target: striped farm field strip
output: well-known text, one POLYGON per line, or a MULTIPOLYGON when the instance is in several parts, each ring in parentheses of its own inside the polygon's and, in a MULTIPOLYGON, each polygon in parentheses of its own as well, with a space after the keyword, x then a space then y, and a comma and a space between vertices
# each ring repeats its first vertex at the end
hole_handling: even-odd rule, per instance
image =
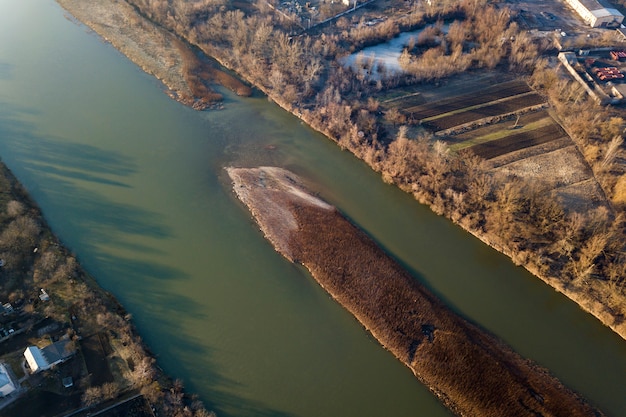
POLYGON ((537 97, 537 101, 541 102, 545 100, 540 96, 534 92, 527 92, 523 93, 509 96, 495 100, 457 109, 456 110, 445 113, 438 114, 434 116, 422 119, 420 120, 424 123, 434 121, 459 114, 460 114, 483 108, 494 107, 501 103, 505 103, 514 101, 518 101, 526 97, 537 97))
POLYGON ((413 118, 418 120, 422 120, 434 117, 440 115, 445 115, 455 111, 472 108, 472 107, 489 103, 509 97, 531 92, 532 91, 526 83, 519 81, 512 81, 507 83, 498 84, 477 92, 448 98, 434 102, 417 106, 407 107, 403 109, 406 113, 410 113, 413 118))
POLYGON ((549 116, 546 117, 524 125, 518 128, 514 129, 507 127, 503 127, 502 129, 489 134, 473 137, 464 141, 449 146, 451 151, 456 151, 491 141, 501 139, 511 135, 531 131, 554 123, 553 119, 549 116))
POLYGON ((511 152, 527 148, 533 146, 546 143, 563 137, 564 133, 560 126, 554 124, 550 124, 534 130, 518 133, 494 140, 476 145, 471 147, 465 148, 465 150, 470 150, 475 154, 486 159, 490 159, 511 152))
POLYGON ((464 109, 461 111, 424 121, 423 125, 433 131, 439 131, 448 129, 482 119, 512 113, 528 107, 536 106, 545 103, 545 99, 541 96, 535 93, 526 93, 493 102, 470 109, 464 109))

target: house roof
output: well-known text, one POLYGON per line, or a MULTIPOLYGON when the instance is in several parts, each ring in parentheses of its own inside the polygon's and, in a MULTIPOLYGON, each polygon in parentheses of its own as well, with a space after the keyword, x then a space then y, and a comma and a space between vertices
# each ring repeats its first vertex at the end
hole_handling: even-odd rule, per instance
POLYGON ((54 364, 63 360, 73 355, 73 350, 69 351, 67 348, 70 342, 69 340, 61 340, 42 349, 41 352, 43 356, 49 364, 54 364))
POLYGON ((41 369, 47 369, 49 366, 49 364, 42 354, 41 350, 35 346, 30 346, 25 350, 24 355, 28 362, 28 364, 32 371, 35 372, 41 369))
POLYGON ((590 12, 597 18, 614 16, 616 17, 623 16, 618 10, 611 8, 604 8, 600 9, 597 9, 590 12))
POLYGON ((3 364, 0 364, 0 394, 7 395, 16 390, 16 386, 11 378, 8 374, 8 372, 3 364))
POLYGON ((607 1, 601 0, 579 0, 579 1, 587 10, 591 11, 601 9, 606 9, 614 7, 607 1))

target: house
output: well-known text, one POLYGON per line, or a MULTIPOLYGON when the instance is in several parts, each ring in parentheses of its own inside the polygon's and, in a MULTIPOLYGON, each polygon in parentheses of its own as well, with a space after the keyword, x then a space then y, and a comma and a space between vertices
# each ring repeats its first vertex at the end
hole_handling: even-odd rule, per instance
POLYGON ((0 363, 0 396, 4 397, 12 393, 17 389, 16 385, 13 381, 5 365, 0 363))
POLYGON ((620 25, 624 19, 624 16, 610 4, 604 0, 565 0, 583 19, 587 23, 592 27, 616 27, 620 25))
POLYGON ((39 348, 35 346, 29 346, 24 352, 24 356, 31 371, 33 373, 48 369, 50 367, 48 363, 41 352, 39 348))
POLYGON ((24 355, 31 371, 33 373, 49 369, 55 365, 63 362, 73 355, 75 351, 69 347, 70 341, 68 340, 62 340, 41 349, 35 346, 30 346, 25 350, 24 355))
POLYGON ((4 315, 8 315, 14 312, 14 310, 13 306, 9 303, 4 303, 6 304, 2 304, 2 314, 4 315))
POLYGON ((50 298, 46 291, 42 288, 41 291, 41 295, 40 293, 39 298, 43 301, 49 301, 50 298))

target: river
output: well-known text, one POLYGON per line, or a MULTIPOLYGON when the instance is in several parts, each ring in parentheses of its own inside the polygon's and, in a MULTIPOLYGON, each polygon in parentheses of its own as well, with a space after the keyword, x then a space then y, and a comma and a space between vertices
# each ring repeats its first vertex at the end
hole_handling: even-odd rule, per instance
POLYGON ((626 416, 626 343, 577 306, 499 254, 391 186, 385 184, 369 168, 262 97, 238 98, 226 93, 226 110, 196 113, 163 95, 161 83, 144 73, 82 25, 75 23, 51 0, 0 0, 0 155, 39 204, 54 232, 74 251, 84 267, 132 313, 140 333, 158 357, 159 364, 222 416, 312 417, 325 416, 450 416, 449 412, 406 369, 368 335, 357 322, 322 291, 304 269, 290 264, 275 252, 230 190, 224 166, 279 165, 306 177, 311 187, 367 232, 455 310, 502 338, 523 355, 534 359, 611 416, 626 416))

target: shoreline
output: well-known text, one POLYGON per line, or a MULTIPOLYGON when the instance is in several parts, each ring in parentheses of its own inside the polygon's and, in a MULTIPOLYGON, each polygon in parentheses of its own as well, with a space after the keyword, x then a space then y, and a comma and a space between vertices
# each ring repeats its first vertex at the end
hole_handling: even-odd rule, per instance
POLYGON ((55 0, 58 5, 73 16, 76 20, 90 29, 106 42, 110 44, 146 73, 155 77, 166 87, 166 94, 185 105, 193 106, 192 102, 183 97, 191 97, 191 92, 183 76, 183 57, 175 42, 175 36, 171 33, 154 25, 150 25, 125 1, 112 1, 108 0, 94 4, 77 0, 55 0), (133 29, 124 32, 121 28, 133 26, 133 29))
POLYGON ((278 252, 292 262, 304 265, 318 284, 336 301, 353 315, 374 338, 397 358, 455 414, 466 416, 514 416, 527 414, 562 416, 599 416, 603 414, 589 405, 577 394, 565 387, 545 369, 521 357, 500 340, 454 313, 381 250, 373 241, 341 215, 336 209, 308 193, 298 176, 280 168, 263 167, 259 168, 227 168, 236 196, 249 209, 266 238, 278 252))
POLYGON ((168 96, 184 105, 197 110, 215 109, 221 107, 222 95, 213 90, 210 85, 222 85, 240 96, 250 96, 253 90, 236 78, 197 56, 189 42, 181 40, 176 34, 156 24, 139 13, 137 9, 125 1, 105 0, 95 3, 91 3, 78 0, 55 0, 57 4, 81 23, 89 28, 106 42, 110 44, 146 73, 155 77, 162 83, 168 96))
POLYGON ((42 410, 36 415, 44 415, 51 407, 44 394, 59 395, 60 375, 69 376, 72 384, 61 389, 63 404, 54 408, 59 415, 71 415, 79 413, 99 413, 107 407, 112 408, 124 405, 129 395, 137 399, 137 410, 154 410, 161 415, 173 414, 188 408, 191 413, 188 417, 215 416, 199 402, 193 402, 191 396, 156 364, 157 357, 143 341, 130 315, 114 295, 99 285, 95 278, 86 271, 50 228, 39 207, 6 165, 0 160, 0 216, 4 225, 3 234, 17 223, 30 225, 22 233, 25 238, 23 243, 4 250, 3 257, 9 261, 3 264, 3 299, 8 298, 15 306, 8 316, 17 330, 11 335, 3 338, 3 359, 12 358, 17 353, 23 363, 23 349, 30 345, 41 347, 47 346, 55 340, 65 340, 73 352, 41 373, 16 368, 14 362, 3 362, 15 372, 24 372, 19 381, 19 392, 11 403, 2 408, 1 415, 12 416, 32 415, 35 411, 26 411, 24 403, 30 401, 36 404, 31 410, 42 410), (93 350, 90 342, 97 339, 100 350, 93 350), (47 322, 46 327, 37 328, 37 323, 47 322), (43 292, 48 298, 36 297, 43 292), (104 366, 94 366, 95 361, 104 366))
MULTIPOLYGON (((536 263, 531 262, 533 253, 523 261, 518 260, 520 254, 513 253, 498 243, 498 236, 473 229, 462 223, 447 217, 445 217, 487 245, 509 257, 511 261, 521 266, 555 290, 561 293, 577 304, 582 309, 590 314, 621 337, 626 340, 626 321, 621 313, 613 313, 609 308, 594 297, 586 296, 581 287, 574 286, 566 287, 555 277, 551 277, 541 274, 536 263)), ((245 74, 238 73, 240 77, 258 89, 281 108, 298 118, 310 127, 343 148, 330 132, 316 123, 308 110, 302 111, 285 102, 270 91, 245 74)), ((90 25, 87 16, 96 12, 91 9, 82 11, 88 15, 76 16, 75 11, 77 4, 76 0, 56 0, 62 7, 92 29, 101 36, 106 39, 97 26, 90 25)), ((183 76, 175 71, 167 71, 163 79, 157 75, 155 76, 166 85, 183 76)), ((215 51, 202 50, 224 67, 230 70, 235 70, 215 51)), ((157 67, 145 69, 141 64, 137 63, 145 72, 155 75, 159 66, 159 61, 152 62, 157 67)), ((375 171, 380 172, 361 155, 357 154, 354 150, 349 150, 353 155, 366 163, 375 171)), ((185 105, 192 106, 189 102, 174 94, 170 94, 171 97, 185 105)), ((111 44, 135 62, 132 57, 113 43, 111 44)), ((160 48, 154 44, 141 45, 145 48, 160 48)), ((415 197, 414 193, 396 184, 399 188, 415 197)), ((116 5, 123 4, 130 7, 125 1, 110 3, 116 5)), ((173 36, 169 31, 159 28, 173 36)), ((146 21, 157 27, 152 21, 146 21)), ((418 203, 425 204, 417 199, 418 203)))

